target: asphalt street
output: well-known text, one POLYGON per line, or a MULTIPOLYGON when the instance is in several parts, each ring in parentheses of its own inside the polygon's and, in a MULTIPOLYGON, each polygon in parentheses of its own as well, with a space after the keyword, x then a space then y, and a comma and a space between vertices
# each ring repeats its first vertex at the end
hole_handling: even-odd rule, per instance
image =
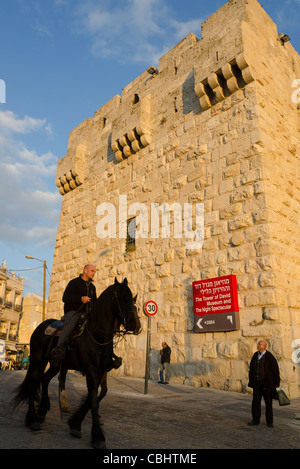
MULTIPOLYGON (((104 422, 103 427, 105 432, 107 449, 104 454, 121 454, 118 450, 127 451, 147 450, 164 451, 186 450, 192 454, 205 449, 300 449, 300 399, 292 400, 289 406, 279 407, 278 402, 274 401, 274 428, 267 427, 264 417, 264 403, 261 424, 255 427, 246 425, 251 419, 251 395, 176 384, 161 385, 153 381, 148 381, 148 393, 144 394, 144 379, 110 376, 108 383, 109 392, 101 404, 99 413, 104 422)), ((66 423, 68 414, 61 420, 58 402, 58 381, 55 376, 50 385, 51 408, 40 431, 33 432, 24 426, 25 407, 21 407, 12 412, 9 403, 12 397, 13 389, 24 379, 25 371, 1 371, 0 376, 0 449, 91 449, 90 440, 91 418, 89 413, 86 417, 82 427, 82 439, 75 438, 70 435, 66 423)), ((85 378, 79 373, 70 372, 67 376, 66 387, 72 412, 76 409, 82 396, 86 394, 85 378)))

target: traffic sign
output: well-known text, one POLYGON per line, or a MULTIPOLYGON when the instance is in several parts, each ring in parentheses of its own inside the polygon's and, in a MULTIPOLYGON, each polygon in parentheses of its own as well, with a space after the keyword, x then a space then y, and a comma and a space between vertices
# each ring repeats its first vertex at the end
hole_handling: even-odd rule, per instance
POLYGON ((145 303, 144 308, 145 313, 149 316, 153 316, 157 313, 158 309, 158 307, 155 301, 151 300, 150 300, 145 303))
POLYGON ((207 314, 201 317, 195 316, 194 332, 221 332, 236 330, 240 329, 239 314, 236 312, 228 312, 230 313, 207 314))

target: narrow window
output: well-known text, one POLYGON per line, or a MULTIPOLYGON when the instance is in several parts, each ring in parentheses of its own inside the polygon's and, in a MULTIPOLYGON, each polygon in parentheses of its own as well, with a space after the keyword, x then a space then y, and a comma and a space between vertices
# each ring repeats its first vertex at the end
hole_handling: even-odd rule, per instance
POLYGON ((173 103, 175 113, 179 112, 178 111, 176 103, 177 98, 175 96, 173 103))
POLYGON ((135 250, 136 248, 135 239, 136 241, 136 217, 127 220, 127 229, 126 248, 126 252, 130 252, 135 250))

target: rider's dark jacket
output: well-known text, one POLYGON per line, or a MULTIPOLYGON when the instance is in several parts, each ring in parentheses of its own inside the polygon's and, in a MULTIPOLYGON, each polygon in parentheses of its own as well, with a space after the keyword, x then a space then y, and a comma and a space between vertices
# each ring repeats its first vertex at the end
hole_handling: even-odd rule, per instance
POLYGON ((65 314, 71 311, 76 311, 81 310, 78 312, 87 312, 89 307, 90 309, 93 304, 97 298, 96 293, 96 289, 94 285, 91 281, 87 282, 80 276, 69 282, 65 290, 63 295, 64 309, 65 314), (81 297, 86 296, 91 297, 91 302, 86 304, 81 303, 81 297))

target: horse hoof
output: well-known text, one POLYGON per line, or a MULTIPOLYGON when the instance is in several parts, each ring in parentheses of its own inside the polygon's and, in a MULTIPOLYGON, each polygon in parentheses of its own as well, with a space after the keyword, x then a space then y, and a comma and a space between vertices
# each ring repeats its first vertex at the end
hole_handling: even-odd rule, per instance
POLYGON ((94 449, 100 449, 98 450, 105 449, 106 449, 106 446, 105 441, 101 440, 99 441, 93 442, 92 445, 94 449))
POLYGON ((39 422, 35 421, 36 422, 32 422, 29 427, 32 431, 39 431, 41 430, 41 426, 39 422))
POLYGON ((71 411, 70 407, 66 406, 62 406, 61 408, 61 412, 64 413, 71 413, 71 411))
POLYGON ((67 396, 65 390, 63 390, 62 392, 61 390, 60 401, 61 411, 64 413, 70 413, 71 411, 70 407, 69 406, 67 396))
POLYGON ((81 438, 82 436, 81 431, 79 430, 74 429, 70 429, 70 434, 75 437, 77 438, 81 438))

